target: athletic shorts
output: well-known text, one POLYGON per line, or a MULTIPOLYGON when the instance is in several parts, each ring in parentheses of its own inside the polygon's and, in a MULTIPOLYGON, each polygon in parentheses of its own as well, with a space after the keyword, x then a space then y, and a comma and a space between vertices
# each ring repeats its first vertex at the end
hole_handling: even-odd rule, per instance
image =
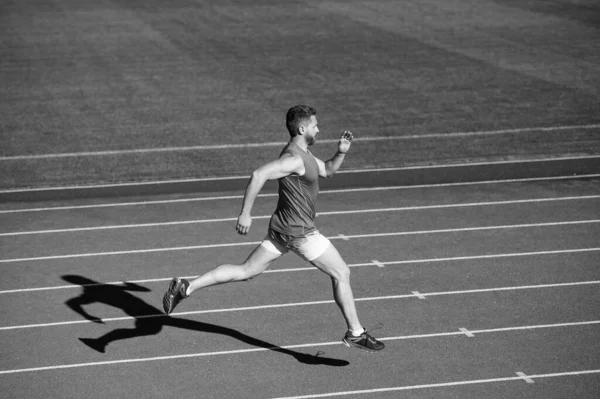
POLYGON ((285 254, 291 251, 295 253, 308 262, 313 261, 324 253, 330 245, 330 241, 316 230, 303 237, 295 237, 282 234, 269 228, 266 238, 260 244, 271 252, 281 255, 285 254))

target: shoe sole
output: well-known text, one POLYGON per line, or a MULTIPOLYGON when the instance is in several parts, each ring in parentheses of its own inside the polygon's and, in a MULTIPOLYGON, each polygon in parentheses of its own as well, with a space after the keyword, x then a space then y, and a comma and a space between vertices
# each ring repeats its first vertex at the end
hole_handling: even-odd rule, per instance
POLYGON ((370 353, 377 353, 383 350, 384 348, 377 350, 378 349, 373 349, 367 348, 361 345, 357 345, 352 343, 344 338, 343 337, 342 341, 347 347, 352 348, 360 349, 361 350, 370 353))
POLYGON ((177 304, 173 304, 174 299, 182 285, 182 280, 178 278, 173 278, 170 283, 168 289, 163 298, 163 309, 168 316, 174 309, 177 304), (172 306, 166 306, 168 301, 172 306), (167 298, 171 298, 170 302, 167 298))

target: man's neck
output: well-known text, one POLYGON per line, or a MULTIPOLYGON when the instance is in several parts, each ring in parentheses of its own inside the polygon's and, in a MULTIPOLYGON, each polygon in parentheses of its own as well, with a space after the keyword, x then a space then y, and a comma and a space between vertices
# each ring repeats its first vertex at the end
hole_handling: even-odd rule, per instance
POLYGON ((290 142, 293 143, 303 150, 304 152, 308 152, 308 145, 302 136, 296 136, 291 138, 290 142))

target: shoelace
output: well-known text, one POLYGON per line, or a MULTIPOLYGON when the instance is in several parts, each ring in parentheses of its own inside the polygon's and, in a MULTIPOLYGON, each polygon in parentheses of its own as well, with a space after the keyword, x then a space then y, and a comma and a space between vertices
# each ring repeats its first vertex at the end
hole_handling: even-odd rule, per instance
POLYGON ((380 322, 374 326, 369 328, 365 328, 365 333, 370 333, 370 332, 378 330, 384 327, 384 324, 380 322))

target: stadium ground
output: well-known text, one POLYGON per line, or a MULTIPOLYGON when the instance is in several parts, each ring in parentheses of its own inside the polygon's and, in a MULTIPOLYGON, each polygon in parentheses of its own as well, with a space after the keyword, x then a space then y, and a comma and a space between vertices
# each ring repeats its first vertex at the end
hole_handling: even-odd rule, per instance
POLYGON ((600 275, 598 267, 600 208, 600 54, 598 50, 600 11, 595 1, 556 0, 262 1, 41 0, 34 2, 4 1, 0 15, 0 299, 0 397, 59 398, 317 398, 597 398, 600 391, 600 275), (361 321, 388 345, 384 352, 374 355, 348 349, 340 341, 346 327, 332 299, 329 278, 292 255, 282 258, 266 274, 247 282, 210 288, 185 301, 170 318, 161 314, 161 297, 172 275, 195 276, 218 263, 239 261, 261 240, 275 200, 272 183, 256 201, 252 234, 241 238, 233 229, 247 175, 255 167, 276 156, 285 138, 281 116, 296 102, 316 106, 322 132, 313 152, 326 160, 340 131, 352 130, 357 138, 340 174, 323 182, 317 223, 351 265, 353 285, 361 321))
POLYGON ((598 254, 600 178, 596 175, 400 187, 325 190, 321 195, 318 222, 323 233, 332 239, 352 268, 352 279, 360 317, 388 347, 379 355, 347 349, 340 342, 345 323, 332 300, 329 278, 292 255, 280 259, 270 271, 251 281, 207 289, 184 302, 170 318, 161 314, 161 296, 172 275, 193 276, 219 263, 241 260, 262 238, 276 196, 268 194, 259 197, 255 207, 253 229, 247 237, 236 236, 233 228, 242 193, 148 197, 143 201, 76 200, 14 206, 5 202, 2 211, 2 284, 2 363, 0 371, 4 397, 200 397, 207 398, 348 397, 383 398, 392 397, 531 398, 596 397, 600 386, 600 362, 597 336, 600 328, 598 254), (103 336, 108 344, 103 351, 92 340, 103 336))

